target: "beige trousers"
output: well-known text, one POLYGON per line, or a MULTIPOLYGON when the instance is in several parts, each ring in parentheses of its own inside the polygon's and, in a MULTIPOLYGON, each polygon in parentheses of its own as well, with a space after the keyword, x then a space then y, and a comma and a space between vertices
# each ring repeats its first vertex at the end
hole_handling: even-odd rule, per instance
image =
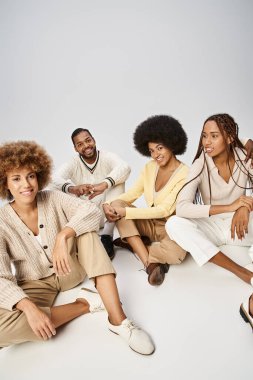
MULTIPOLYGON (((38 306, 49 316, 51 315, 51 308, 59 292, 73 288, 83 281, 86 275, 91 278, 107 274, 115 273, 114 269, 109 258, 102 245, 98 236, 95 232, 90 232, 82 235, 77 238, 69 239, 68 242, 69 248, 71 272, 68 276, 57 276, 54 274, 46 278, 35 280, 27 280, 19 282, 18 284, 32 301, 38 306)), ((27 321, 25 314, 18 310, 10 311, 0 307, 0 347, 3 347, 28 341, 34 341, 43 340, 42 338, 38 338, 33 332, 27 321)))
MULTIPOLYGON (((137 236, 145 236, 149 238, 152 243, 151 245, 147 247, 149 252, 149 263, 157 263, 180 264, 184 259, 186 255, 186 251, 181 248, 181 247, 171 240, 165 229, 166 218, 158 219, 129 219, 123 218, 116 222, 119 233, 123 241, 126 237, 137 236)), ((124 201, 120 200, 116 200, 111 203, 112 206, 129 207, 134 207, 133 205, 124 201)))

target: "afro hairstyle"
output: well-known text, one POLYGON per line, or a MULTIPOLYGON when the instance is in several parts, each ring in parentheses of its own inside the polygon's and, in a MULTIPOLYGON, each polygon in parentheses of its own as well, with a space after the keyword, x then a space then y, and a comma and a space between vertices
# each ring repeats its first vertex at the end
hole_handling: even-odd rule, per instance
POLYGON ((150 156, 149 148, 148 147, 148 143, 154 142, 163 144, 166 147, 175 155, 183 154, 186 150, 187 144, 187 136, 179 121, 172 117, 167 115, 156 115, 150 117, 137 126, 133 136, 134 144, 135 149, 141 154, 145 156, 150 156))

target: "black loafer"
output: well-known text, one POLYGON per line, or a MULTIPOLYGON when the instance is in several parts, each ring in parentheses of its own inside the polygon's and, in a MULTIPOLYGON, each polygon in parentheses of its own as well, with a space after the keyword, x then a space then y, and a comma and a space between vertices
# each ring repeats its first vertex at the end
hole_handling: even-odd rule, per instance
POLYGON ((167 273, 170 267, 170 264, 166 263, 167 264, 162 264, 163 266, 164 272, 167 273))
POLYGON ((110 259, 113 260, 113 259, 115 255, 113 243, 112 237, 109 235, 101 235, 101 241, 110 259))
MULTIPOLYGON (((118 238, 114 240, 113 243, 115 246, 120 247, 124 249, 126 249, 134 253, 133 249, 132 248, 128 243, 123 241, 121 238, 118 238)), ((141 240, 142 240, 145 246, 147 246, 151 245, 151 242, 149 238, 145 236, 141 236, 141 240)))

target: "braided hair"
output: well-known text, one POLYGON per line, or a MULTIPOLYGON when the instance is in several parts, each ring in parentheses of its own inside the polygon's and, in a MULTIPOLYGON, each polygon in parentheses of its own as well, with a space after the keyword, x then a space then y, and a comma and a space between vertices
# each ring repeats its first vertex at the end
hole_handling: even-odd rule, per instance
MULTIPOLYGON (((246 156, 243 145, 238 137, 239 129, 238 125, 233 118, 233 117, 228 114, 224 113, 225 114, 216 114, 209 117, 204 122, 198 146, 197 152, 193 160, 193 162, 200 157, 203 151, 202 136, 203 131, 205 124, 209 121, 214 121, 217 125, 225 143, 227 154, 227 164, 229 168, 230 174, 233 181, 237 186, 246 190, 248 189, 253 190, 253 176, 249 172, 244 163, 239 156, 235 148, 239 148, 243 153, 246 156), (233 175, 233 169, 230 165, 229 159, 231 155, 235 155, 235 163, 241 171, 242 171, 247 175, 248 179, 249 187, 242 187, 234 180, 233 175), (227 138, 229 138, 230 144, 227 143, 227 138), (239 167, 238 160, 240 164, 239 167)), ((186 185, 194 180, 201 175, 201 174, 206 166, 207 169, 209 186, 210 202, 212 198, 211 182, 208 165, 207 163, 205 153, 204 155, 204 162, 201 171, 191 180, 186 183, 182 188, 177 195, 178 196, 179 194, 186 185)), ((195 203, 203 203, 200 193, 198 188, 195 197, 195 203)))
MULTIPOLYGON (((234 120, 229 114, 216 114, 211 116, 206 119, 203 125, 202 132, 204 128, 205 124, 209 121, 214 121, 217 125, 223 137, 224 141, 226 141, 226 137, 230 138, 231 144, 226 144, 226 149, 229 157, 233 148, 237 147, 241 149, 243 151, 244 147, 239 139, 238 135, 239 129, 238 125, 234 120)), ((197 152, 194 158, 193 162, 198 158, 199 158, 203 150, 202 139, 202 134, 201 132, 201 134, 197 152)))

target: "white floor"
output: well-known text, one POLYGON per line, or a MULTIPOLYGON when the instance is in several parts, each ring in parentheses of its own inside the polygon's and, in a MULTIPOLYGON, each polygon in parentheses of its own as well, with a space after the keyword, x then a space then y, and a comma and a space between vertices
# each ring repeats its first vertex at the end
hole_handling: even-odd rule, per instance
MULTIPOLYGON (((239 314, 240 303, 252 292, 252 288, 229 273, 210 263, 199 269, 189 256, 181 266, 171 266, 164 283, 159 287, 151 287, 147 282, 147 274, 141 270, 141 263, 129 252, 118 248, 114 262, 118 275, 117 279, 123 306, 128 315, 143 327, 151 334, 156 345, 156 352, 150 357, 141 356, 129 349, 125 342, 106 328, 106 312, 83 316, 62 328, 54 339, 41 343, 28 343, 0 350, 0 380, 41 380, 47 378, 79 380, 84 379, 154 379, 158 376, 163 379, 180 380, 190 379, 199 380, 222 380, 253 379, 253 338, 251 329, 242 319, 239 314)), ((59 294, 57 305, 75 299, 78 289, 59 294)), ((239 258, 242 264, 247 264, 249 260, 245 252, 233 248, 233 254, 239 258)))

